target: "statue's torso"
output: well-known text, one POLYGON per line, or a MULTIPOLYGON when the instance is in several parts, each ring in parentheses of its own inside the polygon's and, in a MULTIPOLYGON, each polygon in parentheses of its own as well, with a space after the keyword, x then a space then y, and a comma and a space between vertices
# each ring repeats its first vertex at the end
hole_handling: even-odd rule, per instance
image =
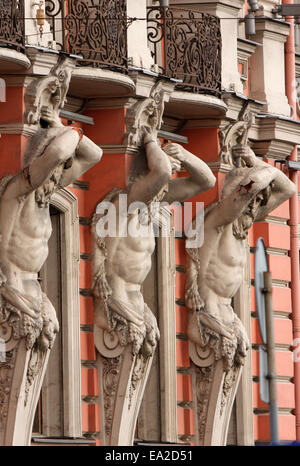
POLYGON ((0 200, 0 219, 2 240, 0 249, 1 251, 1 259, 5 264, 6 269, 15 271, 19 269, 22 272, 27 272, 37 274, 43 265, 48 255, 48 241, 51 235, 52 229, 49 208, 42 208, 38 206, 35 200, 35 194, 31 193, 22 200, 17 199, 5 200, 0 200))
POLYGON ((209 231, 206 232, 205 241, 204 245, 199 250, 199 257, 200 265, 198 277, 198 285, 199 293, 205 304, 206 311, 229 323, 233 320, 233 313, 231 305, 231 301, 241 285, 243 278, 243 272, 246 261, 246 252, 245 241, 234 237, 232 230, 232 224, 228 224, 218 234, 218 241, 215 235, 210 235, 209 231))

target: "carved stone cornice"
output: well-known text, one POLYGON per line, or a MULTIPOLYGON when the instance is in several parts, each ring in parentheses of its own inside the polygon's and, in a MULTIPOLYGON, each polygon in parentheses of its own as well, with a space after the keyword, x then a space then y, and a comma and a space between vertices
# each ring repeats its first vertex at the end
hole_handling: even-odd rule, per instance
POLYGON ((283 117, 278 115, 266 114, 261 114, 256 116, 255 122, 250 130, 249 137, 251 140, 258 141, 280 141, 296 145, 300 143, 300 122, 287 117, 283 117))
POLYGON ((290 24, 284 21, 267 17, 261 17, 257 16, 255 21, 256 27, 256 34, 255 36, 258 40, 266 37, 275 41, 282 42, 284 43, 287 39, 290 29, 290 24))
POLYGON ((28 71, 30 74, 37 75, 48 75, 50 71, 56 63, 59 52, 55 50, 49 49, 45 49, 37 47, 26 47, 26 53, 30 61, 31 65, 28 71))
POLYGON ((171 0, 170 5, 175 7, 176 6, 184 8, 190 8, 194 10, 199 10, 208 13, 218 15, 225 14, 238 16, 239 12, 244 6, 244 0, 218 0, 220 1, 212 0, 207 0, 204 2, 199 3, 199 0, 171 0))
POLYGON ((155 83, 159 79, 163 79, 164 83, 164 88, 167 96, 173 91, 175 83, 172 80, 164 78, 160 78, 158 74, 150 71, 146 71, 136 68, 129 68, 129 75, 135 84, 135 97, 141 97, 148 98, 155 83))
POLYGON ((261 45, 260 43, 244 39, 238 37, 237 39, 238 57, 242 59, 248 60, 255 51, 256 47, 260 47, 261 45))
POLYGON ((230 120, 237 120, 240 113, 243 107, 247 104, 250 111, 254 114, 261 113, 262 109, 266 103, 258 100, 246 98, 248 97, 243 94, 237 93, 233 91, 225 90, 222 95, 222 99, 226 105, 228 109, 226 114, 226 118, 230 120))
POLYGON ((3 134, 15 134, 30 137, 34 135, 37 129, 37 127, 33 125, 30 125, 22 123, 8 123, 6 124, 1 124, 0 127, 0 133, 3 134))
POLYGON ((105 145, 101 144, 101 150, 102 148, 104 154, 129 154, 134 155, 138 153, 138 148, 130 146, 130 145, 105 145))
POLYGON ((271 159, 277 160, 281 160, 285 159, 290 156, 292 150, 295 144, 284 141, 276 140, 269 140, 267 141, 257 141, 253 142, 252 147, 256 155, 266 158, 271 159))

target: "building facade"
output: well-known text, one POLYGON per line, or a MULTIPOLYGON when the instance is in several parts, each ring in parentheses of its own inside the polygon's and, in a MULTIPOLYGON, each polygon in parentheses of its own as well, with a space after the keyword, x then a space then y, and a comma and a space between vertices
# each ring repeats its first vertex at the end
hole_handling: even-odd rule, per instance
MULTIPOLYGON (((50 208, 53 232, 49 244, 49 256, 39 275, 41 285, 55 307, 60 325, 60 331, 50 357, 35 415, 31 441, 33 445, 105 445, 115 413, 111 401, 117 369, 112 358, 106 366, 101 365, 94 340, 94 321, 91 220, 98 202, 113 188, 124 188, 136 150, 128 136, 137 125, 134 105, 148 98, 154 85, 159 81, 163 83, 165 96, 163 122, 158 135, 162 143, 177 142, 206 162, 216 177, 215 187, 192 199, 191 203, 203 202, 206 207, 219 200, 233 147, 241 133, 256 155, 285 173, 298 185, 297 163, 288 165, 287 161, 297 162, 297 148, 300 141, 299 105, 297 87, 300 76, 299 46, 295 46, 293 19, 284 17, 277 12, 278 0, 260 0, 256 3, 242 0, 171 0, 167 2, 152 0, 72 0, 0 1, 0 175, 14 174, 22 170, 26 144, 36 129, 24 122, 26 88, 35 79, 47 76, 63 51, 76 60, 64 109, 60 112, 64 124, 77 127, 104 151, 101 161, 69 186, 54 194, 50 208), (249 32, 247 20, 251 7, 255 29, 249 32)), ((273 282, 273 294, 279 433, 281 442, 300 441, 300 380, 297 356, 300 334, 298 218, 298 196, 296 195, 275 210, 262 222, 255 223, 249 232, 248 260, 241 287, 233 300, 233 309, 244 324, 251 342, 235 397, 225 445, 251 445, 270 441, 269 407, 259 399, 259 346, 261 342, 255 301, 254 264, 255 245, 259 237, 264 238, 273 282)), ((185 304, 186 259, 185 240, 181 225, 174 223, 175 213, 165 208, 164 214, 170 230, 167 237, 158 237, 151 270, 143 286, 145 300, 156 316, 161 335, 139 411, 135 433, 134 444, 155 443, 202 445, 204 441, 203 423, 207 422, 203 408, 209 397, 209 385, 197 376, 197 368, 191 361, 186 327, 188 311, 185 304)), ((0 415, 5 409, 5 361, 0 368, 0 415)), ((187 174, 182 170, 176 177, 183 177, 187 174)))

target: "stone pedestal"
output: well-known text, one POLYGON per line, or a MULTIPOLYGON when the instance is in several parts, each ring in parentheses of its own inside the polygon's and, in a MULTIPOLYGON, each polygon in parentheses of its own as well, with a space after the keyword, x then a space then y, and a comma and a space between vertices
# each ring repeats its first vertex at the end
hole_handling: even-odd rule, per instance
POLYGON ((42 318, 33 319, 16 311, 9 311, 8 307, 2 307, 0 313, 0 339, 1 343, 0 366, 0 446, 30 446, 33 422, 43 380, 47 365, 51 347, 42 350, 38 344, 38 339, 43 328, 43 322, 42 318))
POLYGON ((213 350, 208 347, 202 348, 190 341, 189 346, 190 357, 192 360, 192 378, 194 398, 194 407, 196 415, 196 429, 197 445, 208 446, 222 446, 226 445, 227 435, 233 404, 242 371, 242 365, 233 365, 227 368, 223 359, 217 359, 213 350))
POLYGON ((95 342, 98 351, 97 358, 97 365, 99 377, 99 385, 102 411, 103 435, 102 441, 105 446, 129 446, 133 444, 136 425, 140 407, 151 367, 153 358, 153 354, 146 358, 141 352, 137 354, 133 354, 132 345, 120 346, 117 332, 109 332, 100 328, 95 326, 94 330, 95 342))

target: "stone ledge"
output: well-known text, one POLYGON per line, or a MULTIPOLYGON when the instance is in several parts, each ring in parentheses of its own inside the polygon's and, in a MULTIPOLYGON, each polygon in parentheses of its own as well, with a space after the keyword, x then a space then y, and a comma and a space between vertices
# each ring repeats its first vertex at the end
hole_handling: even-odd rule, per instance
POLYGON ((256 122, 250 131, 249 138, 258 142, 260 141, 271 145, 269 146, 274 148, 274 158, 284 158, 284 156, 288 156, 291 149, 292 149, 293 145, 300 144, 300 122, 287 117, 271 114, 262 114, 256 116, 256 122), (283 151, 283 156, 280 157, 280 153, 278 149, 283 151))
POLYGON ((0 61, 1 75, 5 75, 5 73, 21 72, 30 68, 31 64, 30 61, 25 54, 9 48, 4 47, 0 47, 0 61))
POLYGON ((95 440, 88 440, 84 438, 60 438, 44 437, 40 436, 34 437, 33 435, 31 445, 34 446, 88 446, 96 443, 95 440))
POLYGON ((221 118, 226 114, 227 106, 221 99, 207 94, 195 94, 191 92, 178 91, 176 90, 171 93, 169 100, 170 101, 165 103, 165 114, 169 117, 175 117, 183 119, 192 119, 221 118))
POLYGON ((118 72, 117 71, 105 70, 101 68, 82 67, 76 67, 72 74, 72 78, 70 83, 69 92, 73 96, 85 98, 96 98, 103 97, 107 98, 112 97, 119 97, 132 95, 135 90, 135 85, 132 79, 126 75, 118 72))

